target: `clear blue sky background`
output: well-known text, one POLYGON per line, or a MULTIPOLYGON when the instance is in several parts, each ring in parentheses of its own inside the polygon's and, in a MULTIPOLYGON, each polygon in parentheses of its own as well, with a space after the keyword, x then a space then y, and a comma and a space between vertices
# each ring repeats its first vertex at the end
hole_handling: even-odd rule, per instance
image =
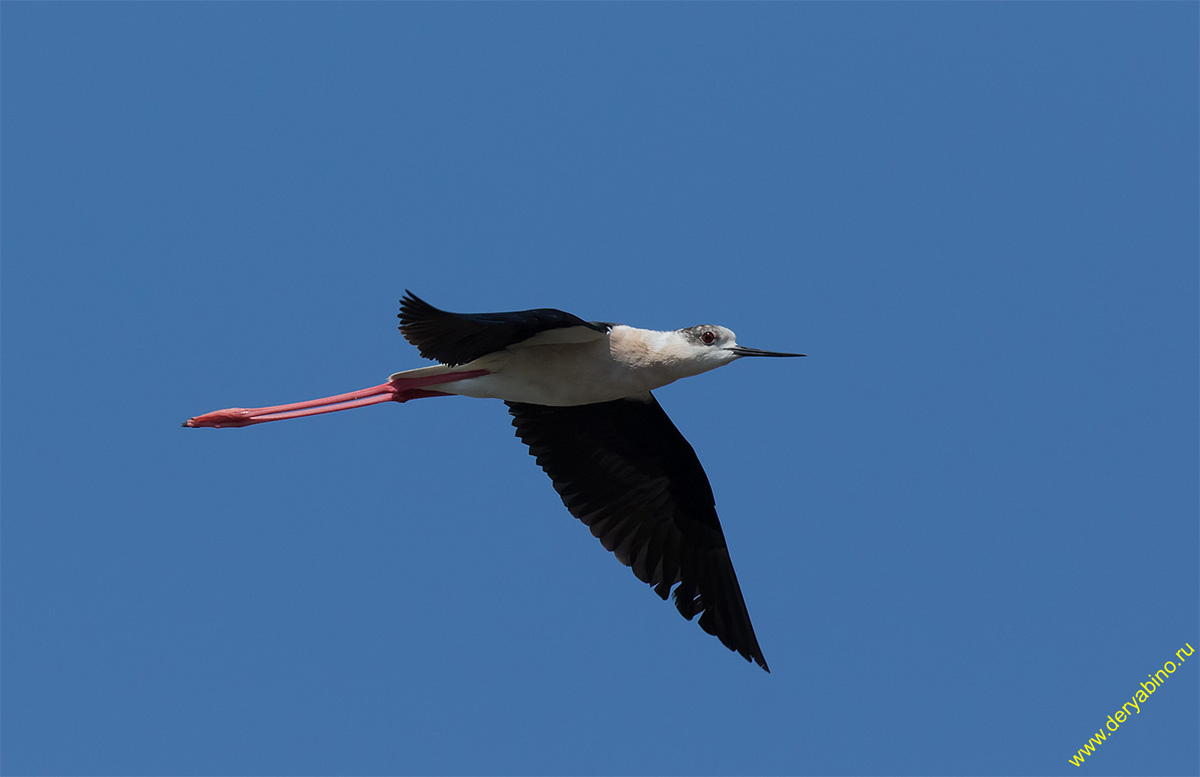
POLYGON ((1 770, 9 774, 1196 774, 1200 655, 1188 661, 1079 768, 1067 760, 1181 647, 1200 647, 1197 562, 1198 10, 1196 3, 316 4, 6 3, 2 13, 3 395, 1 770), (746 361, 658 392, 706 465, 770 676, 730 653, 634 580, 565 510, 494 402, 441 398, 242 430, 180 430, 183 418, 212 409, 300 400, 372 385, 422 362, 395 329, 397 300, 406 287, 453 311, 559 307, 585 317, 665 329, 712 322, 732 327, 745 345, 810 353, 806 361, 746 361))

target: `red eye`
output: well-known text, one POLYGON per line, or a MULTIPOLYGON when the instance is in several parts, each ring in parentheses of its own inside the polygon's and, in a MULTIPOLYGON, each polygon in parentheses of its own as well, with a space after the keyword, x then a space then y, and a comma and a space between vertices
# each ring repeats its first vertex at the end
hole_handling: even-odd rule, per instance
POLYGON ((716 340, 716 335, 711 331, 706 331, 701 335, 701 339, 704 344, 709 345, 713 344, 716 340))

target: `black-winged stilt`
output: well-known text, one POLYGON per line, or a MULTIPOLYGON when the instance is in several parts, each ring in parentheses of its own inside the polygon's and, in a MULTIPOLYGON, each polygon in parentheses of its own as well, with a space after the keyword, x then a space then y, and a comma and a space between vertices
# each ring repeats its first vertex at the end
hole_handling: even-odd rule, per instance
POLYGON ((461 315, 440 310, 407 292, 400 305, 400 330, 421 355, 440 364, 393 374, 385 384, 331 397, 271 407, 219 410, 184 421, 187 427, 236 427, 330 412, 386 402, 447 395, 502 399, 508 406, 516 432, 551 479, 566 507, 624 564, 666 601, 673 586, 676 609, 689 620, 700 614, 699 625, 730 648, 768 671, 744 602, 715 509, 712 489, 696 454, 651 394, 651 390, 749 356, 789 357, 804 356, 737 346, 733 331, 713 324, 663 332, 583 319, 556 309, 461 315))

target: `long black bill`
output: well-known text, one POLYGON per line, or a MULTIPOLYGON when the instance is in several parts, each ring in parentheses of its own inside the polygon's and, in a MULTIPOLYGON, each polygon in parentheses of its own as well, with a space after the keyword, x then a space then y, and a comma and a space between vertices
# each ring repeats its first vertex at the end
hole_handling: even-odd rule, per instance
POLYGON ((772 357, 802 357, 807 355, 805 354, 778 352, 763 350, 736 345, 728 349, 735 353, 739 357, 749 356, 772 357))

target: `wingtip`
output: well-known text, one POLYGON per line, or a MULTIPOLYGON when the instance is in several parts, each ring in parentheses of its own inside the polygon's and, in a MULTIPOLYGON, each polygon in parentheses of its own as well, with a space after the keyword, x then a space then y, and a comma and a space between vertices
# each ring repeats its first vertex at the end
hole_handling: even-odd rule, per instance
POLYGON ((758 649, 757 643, 753 647, 755 652, 748 652, 744 649, 738 648, 735 651, 749 662, 758 666, 770 675, 771 672, 762 654, 758 649))
POLYGON ((400 310, 399 317, 412 316, 433 313, 440 313, 445 312, 438 309, 416 295, 408 289, 405 289, 404 295, 400 300, 400 310))
POLYGON ((414 304, 421 305, 427 305, 429 304, 410 290, 411 289, 406 288, 403 295, 400 300, 401 306, 414 304))
POLYGON ((403 295, 399 301, 399 310, 396 317, 402 321, 398 328, 403 332, 405 318, 411 313, 412 306, 427 304, 413 293, 411 290, 406 288, 403 295))

